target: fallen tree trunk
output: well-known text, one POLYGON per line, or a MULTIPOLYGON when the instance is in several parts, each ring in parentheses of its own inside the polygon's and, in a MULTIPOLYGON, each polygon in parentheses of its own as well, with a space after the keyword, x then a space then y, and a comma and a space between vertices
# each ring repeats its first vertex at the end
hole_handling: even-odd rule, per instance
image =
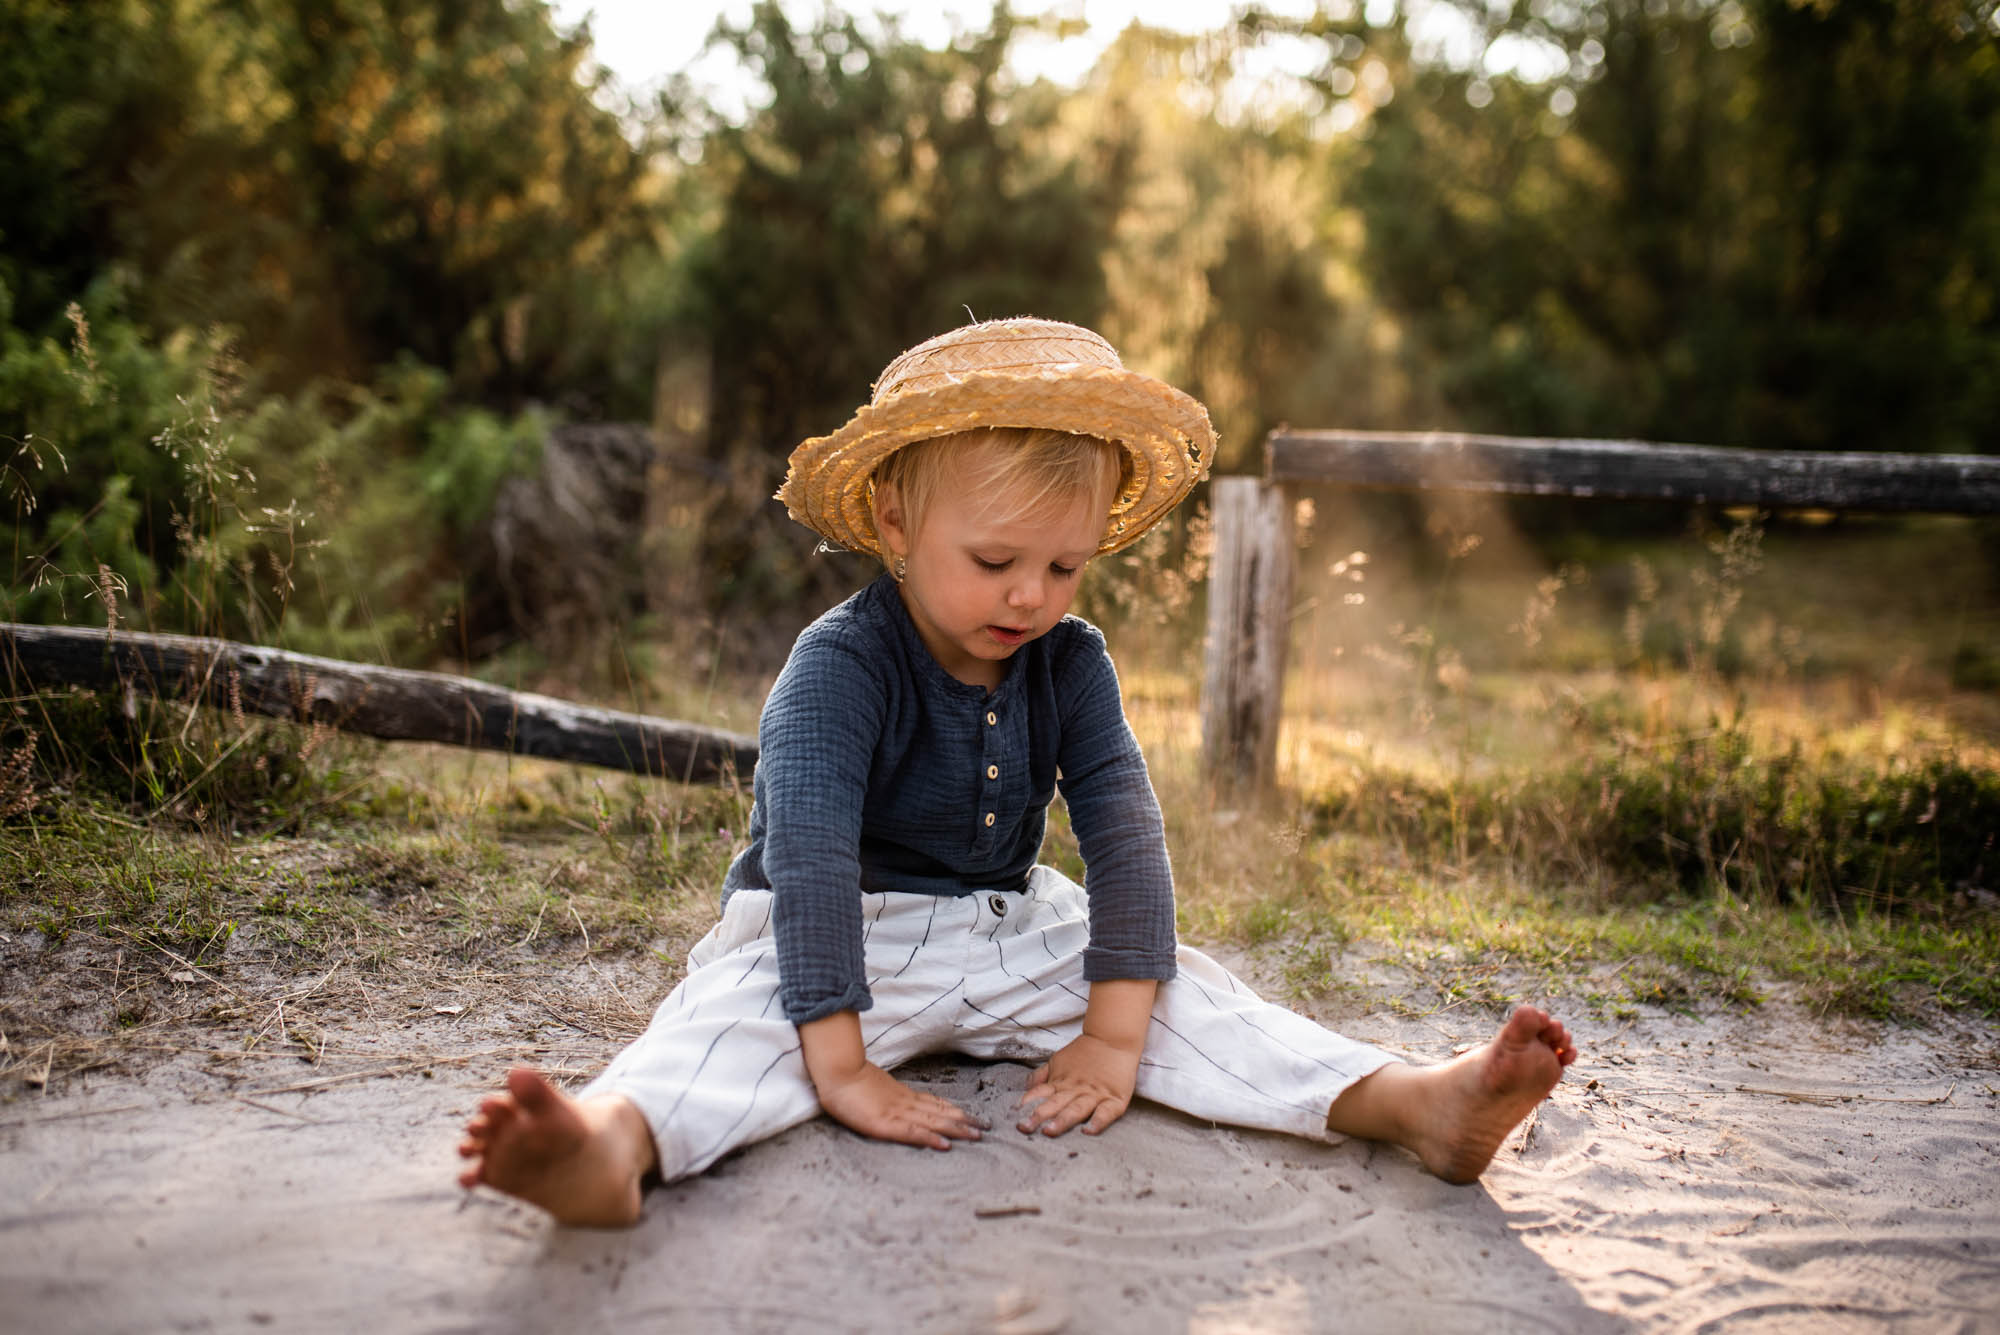
POLYGON ((0 667, 12 692, 78 686, 97 691, 134 691, 387 739, 436 742, 613 768, 682 782, 729 783, 748 779, 757 760, 757 742, 748 736, 645 715, 579 705, 447 674, 371 666, 217 639, 0 623, 0 667))

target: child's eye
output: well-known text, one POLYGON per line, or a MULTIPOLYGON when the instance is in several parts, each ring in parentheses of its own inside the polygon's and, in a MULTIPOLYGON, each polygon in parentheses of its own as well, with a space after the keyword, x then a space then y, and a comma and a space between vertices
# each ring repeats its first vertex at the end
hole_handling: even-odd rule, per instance
POLYGON ((998 572, 1007 569, 1011 564, 1011 559, 993 561, 974 555, 973 559, 976 565, 985 571, 998 572))
POLYGON ((1067 579, 1076 575, 1081 567, 1068 567, 1058 564, 1051 564, 1051 573, 1059 579, 1067 579))

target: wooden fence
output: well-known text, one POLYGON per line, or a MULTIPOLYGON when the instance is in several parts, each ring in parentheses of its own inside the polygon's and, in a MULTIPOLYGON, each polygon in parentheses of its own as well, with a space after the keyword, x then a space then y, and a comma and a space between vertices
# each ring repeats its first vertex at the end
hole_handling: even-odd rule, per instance
MULTIPOLYGON (((1786 453, 1624 441, 1552 440, 1450 434, 1280 430, 1267 438, 1265 474, 1215 479, 1211 498, 1216 544, 1211 566, 1202 706, 1203 768, 1219 788, 1260 790, 1274 775, 1295 576, 1291 484, 1330 483, 1363 488, 1461 490, 1786 508, 2000 514, 2000 459, 1986 456, 1786 453)), ((753 771, 756 739, 661 718, 581 706, 442 674, 374 667, 212 639, 0 623, 0 680, 13 692, 74 686, 172 696, 246 712, 311 721, 382 738, 434 741, 611 767, 688 782, 740 782, 753 771)))
POLYGON ((1274 776, 1295 576, 1291 484, 1330 483, 1358 488, 1468 491, 1795 509, 2000 514, 2000 458, 1986 456, 1781 452, 1628 441, 1519 438, 1457 434, 1280 430, 1266 440, 1265 475, 1215 478, 1211 498, 1216 540, 1210 582, 1202 710, 1203 766, 1209 781, 1224 790, 1262 790, 1274 776))
POLYGON ((320 724, 382 739, 427 741, 614 768, 689 783, 747 783, 759 754, 755 738, 674 720, 580 705, 447 674, 373 666, 210 638, 0 623, 0 680, 12 694, 74 687, 186 700, 232 711, 320 724))

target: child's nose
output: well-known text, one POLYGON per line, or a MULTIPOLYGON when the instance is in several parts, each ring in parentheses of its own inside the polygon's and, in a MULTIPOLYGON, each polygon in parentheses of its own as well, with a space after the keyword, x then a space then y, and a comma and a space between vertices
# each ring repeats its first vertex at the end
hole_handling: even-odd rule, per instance
POLYGON ((1045 599, 1042 579, 1029 577, 1016 582, 1010 593, 1010 604, 1019 609, 1032 611, 1039 608, 1045 599))

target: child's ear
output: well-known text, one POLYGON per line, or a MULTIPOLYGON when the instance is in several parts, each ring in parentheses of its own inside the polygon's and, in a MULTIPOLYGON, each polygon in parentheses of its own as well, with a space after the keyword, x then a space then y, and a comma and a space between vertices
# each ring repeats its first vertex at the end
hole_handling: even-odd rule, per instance
POLYGON ((890 555, 907 557, 910 547, 899 485, 894 482, 876 482, 871 502, 875 526, 885 548, 890 555))

